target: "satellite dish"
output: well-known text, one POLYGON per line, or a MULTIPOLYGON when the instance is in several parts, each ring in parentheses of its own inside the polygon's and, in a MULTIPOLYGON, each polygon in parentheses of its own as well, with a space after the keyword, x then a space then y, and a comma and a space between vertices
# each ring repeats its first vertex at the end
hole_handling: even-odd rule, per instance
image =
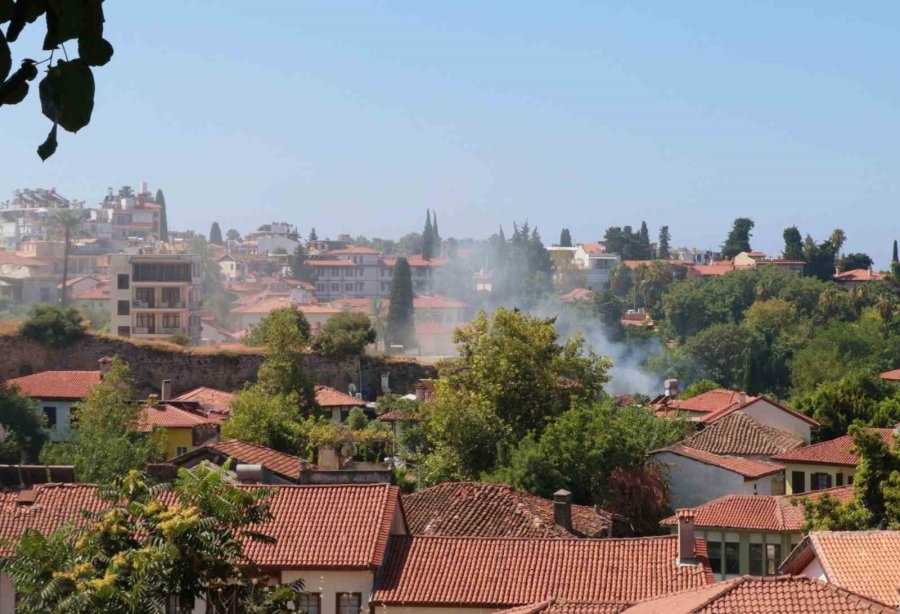
POLYGON ((343 459, 348 460, 352 458, 356 455, 357 451, 356 445, 351 442, 346 442, 341 447, 340 454, 343 459))

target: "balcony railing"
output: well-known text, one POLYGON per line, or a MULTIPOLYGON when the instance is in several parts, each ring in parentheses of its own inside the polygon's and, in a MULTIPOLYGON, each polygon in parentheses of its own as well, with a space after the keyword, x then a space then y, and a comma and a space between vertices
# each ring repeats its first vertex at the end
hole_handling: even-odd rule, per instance
POLYGON ((160 308, 169 309, 183 309, 185 306, 185 302, 181 300, 175 300, 173 301, 162 301, 159 306, 160 308))
POLYGON ((159 334, 173 335, 185 332, 183 328, 179 327, 163 327, 159 329, 159 334))

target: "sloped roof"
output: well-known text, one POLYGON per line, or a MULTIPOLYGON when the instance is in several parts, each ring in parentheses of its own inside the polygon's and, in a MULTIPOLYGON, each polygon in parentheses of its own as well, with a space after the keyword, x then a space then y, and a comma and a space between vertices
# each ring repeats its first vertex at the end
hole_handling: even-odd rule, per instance
POLYGON ((761 396, 757 397, 748 397, 746 402, 742 404, 739 403, 719 410, 703 418, 703 422, 707 423, 711 423, 739 410, 743 410, 758 403, 766 403, 814 427, 819 427, 820 425, 817 421, 778 402, 768 397, 761 396))
MULTIPOLYGON (((859 460, 859 454, 853 451, 853 438, 849 435, 846 435, 827 441, 802 447, 772 456, 773 460, 789 463, 835 465, 855 467, 859 460)), ((886 444, 893 445, 894 439, 894 429, 866 429, 878 434, 886 444)))
POLYGON ((628 608, 627 604, 580 602, 575 602, 551 599, 541 602, 495 611, 495 614, 618 614, 628 608))
POLYGON ((585 537, 601 537, 610 533, 611 517, 607 512, 600 513, 588 506, 572 505, 572 519, 574 534, 556 526, 554 522, 554 504, 552 500, 517 491, 511 485, 476 482, 451 482, 434 486, 403 497, 404 508, 411 534, 436 536, 566 538, 585 537))
POLYGON ((77 292, 72 294, 72 300, 105 300, 111 298, 111 288, 108 284, 102 283, 95 287, 77 292))
POLYGON ((231 407, 231 403, 234 397, 234 393, 220 390, 208 387, 200 386, 185 392, 173 398, 173 400, 198 402, 203 409, 226 413, 230 413, 231 407))
POLYGON ((900 382, 900 369, 896 369, 889 371, 885 372, 880 375, 881 379, 889 381, 896 381, 900 382))
POLYGON ((676 409, 682 411, 686 411, 702 413, 713 413, 740 406, 743 394, 745 403, 756 398, 738 391, 734 391, 720 388, 708 391, 687 399, 677 399, 669 400, 665 405, 667 410, 676 409))
POLYGON ((158 404, 145 408, 144 418, 139 426, 140 430, 149 431, 154 427, 165 428, 192 428, 200 426, 212 426, 219 422, 197 414, 166 403, 158 403, 158 404))
POLYGON ((838 532, 812 532, 798 545, 782 565, 782 573, 801 573, 814 557, 818 559, 829 582, 848 590, 900 608, 900 531, 842 531, 838 532))
POLYGON ((418 295, 414 296, 413 301, 414 309, 456 309, 468 307, 467 303, 441 295, 431 294, 429 295, 418 295))
POLYGON ((380 255, 379 251, 372 248, 360 246, 347 246, 349 247, 329 251, 328 254, 333 254, 346 255, 344 254, 380 255))
POLYGON ((566 303, 571 303, 577 301, 591 301, 594 297, 594 293, 592 290, 584 288, 576 288, 560 296, 560 300, 566 303))
POLYGON ((703 564, 680 567, 677 562, 677 540, 675 536, 624 539, 514 539, 458 537, 396 537, 392 540, 385 570, 376 587, 372 603, 380 605, 499 608, 535 603, 554 598, 581 602, 632 603, 676 590, 701 586, 712 582, 712 575, 706 559, 705 542, 699 538, 695 544, 703 564))
POLYGON ((764 424, 742 412, 733 412, 709 425, 704 429, 681 442, 688 447, 716 454, 737 455, 741 456, 756 455, 770 456, 802 446, 804 442, 790 433, 764 424))
POLYGON ((869 269, 854 269, 835 274, 832 278, 836 281, 867 282, 865 281, 879 281, 884 279, 883 273, 873 271, 869 269))
MULTIPOLYGON (((695 526, 778 532, 799 532, 804 522, 802 501, 816 500, 827 494, 841 501, 847 501, 853 497, 854 489, 853 485, 848 485, 794 496, 748 495, 726 495, 691 509, 695 518, 695 526)), ((673 515, 660 522, 661 526, 677 526, 677 517, 673 515)))
MULTIPOLYGON (((450 261, 444 258, 436 258, 426 259, 420 256, 407 256, 406 259, 411 267, 421 267, 444 266, 450 261)), ((382 257, 381 260, 382 264, 389 267, 395 266, 397 259, 396 255, 389 257, 382 257)))
POLYGON ((894 611, 887 605, 867 598, 831 584, 803 577, 791 576, 749 577, 744 576, 706 587, 681 592, 644 602, 623 611, 629 614, 769 614, 775 613, 808 614, 840 613, 847 614, 886 614, 894 611))
POLYGON ((366 403, 352 396, 325 385, 317 385, 315 388, 315 395, 317 404, 321 407, 365 407, 366 403))
POLYGON ((214 452, 230 458, 236 463, 245 464, 259 464, 271 472, 290 480, 299 480, 301 458, 289 455, 258 444, 232 439, 225 441, 201 446, 183 455, 171 459, 167 462, 180 466, 192 458, 202 457, 208 452, 214 452))
POLYGON ((776 464, 747 459, 739 457, 718 455, 677 444, 655 452, 668 452, 709 465, 716 466, 743 476, 746 480, 755 479, 785 470, 784 466, 776 464))
POLYGON ((80 400, 88 396, 93 387, 101 383, 101 371, 44 371, 39 373, 8 380, 5 386, 16 387, 23 394, 34 398, 43 399, 66 400, 80 400))
MULTIPOLYGON (((398 508, 398 488, 385 484, 378 485, 266 486, 275 492, 269 502, 274 519, 254 529, 277 539, 275 544, 248 543, 245 548, 251 560, 264 567, 286 569, 375 569, 382 563, 395 513, 398 508)), ((11 492, 0 493, 0 540, 16 540, 26 528, 34 528, 46 534, 61 526, 66 521, 79 518, 81 509, 100 510, 107 505, 95 497, 96 485, 41 485, 36 487, 35 503, 26 507, 15 505, 17 493, 11 492)), ((0 542, 0 552, 7 547, 0 542)))

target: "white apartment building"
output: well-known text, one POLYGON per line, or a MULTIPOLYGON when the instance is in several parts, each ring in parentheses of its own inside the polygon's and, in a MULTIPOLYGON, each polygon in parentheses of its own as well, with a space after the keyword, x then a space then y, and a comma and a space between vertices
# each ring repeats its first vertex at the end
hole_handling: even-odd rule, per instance
POLYGON ((622 261, 618 254, 607 253, 603 245, 594 243, 595 244, 582 244, 578 245, 573 255, 573 260, 576 266, 586 272, 586 288, 594 290, 602 290, 609 286, 610 272, 622 261))
MULTIPOLYGON (((384 257, 375 249, 356 246, 330 252, 324 258, 307 261, 307 265, 312 267, 316 273, 316 297, 319 301, 326 302, 342 298, 389 298, 393 279, 393 271, 398 257, 384 257)), ((414 294, 431 294, 435 293, 437 272, 447 264, 447 260, 440 258, 425 259, 420 256, 408 256, 407 260, 410 266, 414 294)))
POLYGON ((110 256, 111 316, 111 330, 115 335, 151 339, 164 339, 180 333, 188 336, 192 345, 199 345, 201 340, 202 283, 199 256, 190 254, 115 254, 110 256))

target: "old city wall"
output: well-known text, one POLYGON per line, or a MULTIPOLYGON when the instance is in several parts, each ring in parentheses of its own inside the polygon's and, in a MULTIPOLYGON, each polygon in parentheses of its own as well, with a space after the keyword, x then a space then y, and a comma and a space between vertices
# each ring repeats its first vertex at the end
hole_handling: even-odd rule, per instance
MULTIPOLYGON (((142 394, 158 393, 162 379, 171 379, 173 392, 177 394, 196 386, 205 386, 232 391, 255 379, 257 370, 262 362, 262 355, 254 350, 212 352, 206 349, 193 351, 166 345, 130 341, 122 338, 88 335, 64 348, 50 348, 17 335, 2 335, 0 339, 0 381, 46 370, 97 370, 100 357, 117 355, 130 365, 135 381, 142 394)), ((417 379, 436 376, 434 368, 408 358, 363 357, 361 368, 363 387, 368 399, 381 392, 382 374, 388 374, 391 391, 403 394, 411 392, 417 379)), ((309 354, 306 365, 315 372, 317 382, 345 391, 350 383, 359 381, 360 369, 355 359, 344 363, 309 354)))

